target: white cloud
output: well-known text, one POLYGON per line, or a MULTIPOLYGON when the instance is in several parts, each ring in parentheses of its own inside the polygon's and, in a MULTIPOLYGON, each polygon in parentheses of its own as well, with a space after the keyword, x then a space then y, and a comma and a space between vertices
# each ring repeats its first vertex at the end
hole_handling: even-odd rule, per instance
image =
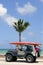
POLYGON ((7 14, 2 18, 5 20, 9 26, 12 26, 14 22, 17 22, 17 19, 7 14))
POLYGON ((33 36, 34 35, 33 32, 28 32, 28 35, 33 36))
POLYGON ((17 19, 11 16, 7 17, 5 18, 7 19, 5 19, 8 24, 8 25, 12 26, 14 22, 17 22, 17 19))
POLYGON ((17 19, 16 18, 11 16, 8 14, 7 13, 7 8, 4 8, 2 3, 1 5, 0 3, 0 17, 4 20, 5 20, 6 23, 10 26, 14 25, 13 24, 13 22, 17 22, 17 19))
POLYGON ((43 2, 43 0, 40 0, 40 2, 43 2))
POLYGON ((7 9, 2 6, 4 5, 0 4, 0 16, 2 16, 6 14, 7 13, 7 9))
POLYGON ((29 2, 27 3, 22 7, 23 6, 19 6, 19 3, 16 3, 17 9, 17 11, 21 14, 32 14, 33 13, 38 9, 29 2))

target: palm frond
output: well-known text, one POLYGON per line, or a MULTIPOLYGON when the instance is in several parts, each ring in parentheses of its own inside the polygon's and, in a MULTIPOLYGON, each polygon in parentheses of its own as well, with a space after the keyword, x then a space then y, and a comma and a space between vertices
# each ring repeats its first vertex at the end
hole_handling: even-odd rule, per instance
POLYGON ((22 32, 30 25, 29 22, 23 22, 23 20, 19 19, 18 22, 14 22, 14 23, 13 27, 17 30, 15 31, 22 32))
POLYGON ((29 22, 25 22, 24 25, 26 27, 30 25, 29 22))

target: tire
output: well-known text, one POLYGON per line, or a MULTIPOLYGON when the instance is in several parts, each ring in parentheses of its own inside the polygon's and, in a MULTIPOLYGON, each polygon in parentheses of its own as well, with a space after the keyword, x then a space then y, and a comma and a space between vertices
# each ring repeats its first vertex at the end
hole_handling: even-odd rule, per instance
POLYGON ((11 54, 7 54, 6 56, 6 60, 7 62, 11 62, 13 60, 13 56, 11 54))
POLYGON ((13 61, 17 61, 17 57, 15 57, 17 56, 13 57, 13 61))
POLYGON ((26 60, 27 62, 31 63, 35 61, 34 57, 31 55, 27 55, 26 60))

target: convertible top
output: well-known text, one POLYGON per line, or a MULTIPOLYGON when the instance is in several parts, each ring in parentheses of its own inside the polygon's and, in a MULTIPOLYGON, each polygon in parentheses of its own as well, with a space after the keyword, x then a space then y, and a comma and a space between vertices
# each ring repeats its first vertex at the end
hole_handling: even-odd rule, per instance
POLYGON ((42 45, 36 42, 11 42, 10 44, 22 45, 30 45, 39 46, 42 45))

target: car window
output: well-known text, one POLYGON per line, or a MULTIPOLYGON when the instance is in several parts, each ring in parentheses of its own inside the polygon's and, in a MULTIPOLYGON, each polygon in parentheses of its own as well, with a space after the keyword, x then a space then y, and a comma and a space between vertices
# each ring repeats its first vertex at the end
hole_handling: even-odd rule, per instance
POLYGON ((27 46, 23 46, 22 49, 23 50, 25 51, 27 48, 27 46))
POLYGON ((27 51, 32 51, 33 49, 33 47, 31 46, 27 46, 27 51))

